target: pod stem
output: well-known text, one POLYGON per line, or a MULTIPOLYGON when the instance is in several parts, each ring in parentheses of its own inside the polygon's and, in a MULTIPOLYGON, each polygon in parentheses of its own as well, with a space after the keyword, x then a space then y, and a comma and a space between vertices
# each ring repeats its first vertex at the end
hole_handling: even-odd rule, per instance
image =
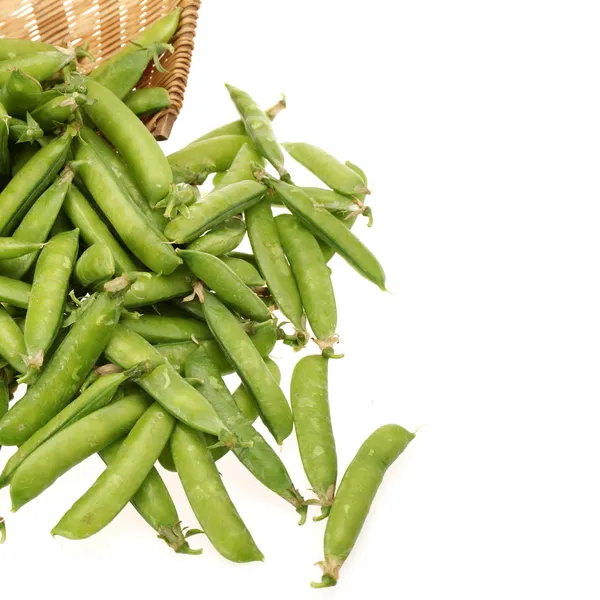
POLYGON ((282 94, 282 98, 275 104, 271 107, 264 112, 272 122, 275 119, 279 113, 287 107, 287 103, 286 98, 284 94, 282 94))
POLYGON ((0 517, 0 544, 4 543, 6 539, 6 528, 5 521, 3 517, 0 517))
POLYGON ((199 529, 193 529, 181 528, 181 521, 170 527, 166 526, 160 526, 158 529, 158 538, 162 540, 177 553, 192 555, 198 555, 203 553, 203 549, 192 550, 186 540, 194 535, 203 534, 204 532, 199 529))
POLYGON ((285 490, 281 495, 287 501, 295 508, 297 513, 301 516, 298 525, 302 526, 306 521, 308 508, 308 504, 312 501, 306 501, 304 498, 296 488, 292 486, 292 487, 285 490))
POLYGON ((335 586, 339 578, 339 572, 344 562, 344 559, 338 558, 328 554, 323 561, 316 563, 321 569, 323 573, 321 582, 312 582, 310 587, 317 588, 322 588, 335 586))
POLYGON ((284 344, 289 346, 294 349, 295 352, 301 351, 308 344, 310 337, 306 330, 305 317, 303 317, 303 329, 299 329, 294 326, 294 331, 292 334, 288 334, 283 328, 283 326, 289 324, 294 325, 287 321, 286 321, 279 324, 277 330, 277 339, 282 340, 284 344))

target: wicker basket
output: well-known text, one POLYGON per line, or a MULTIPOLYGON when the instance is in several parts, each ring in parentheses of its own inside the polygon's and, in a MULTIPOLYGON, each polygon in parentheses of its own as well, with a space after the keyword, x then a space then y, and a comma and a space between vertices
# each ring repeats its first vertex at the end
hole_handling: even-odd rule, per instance
MULTIPOLYGON (((10 37, 37 40, 58 45, 89 43, 89 50, 99 62, 111 56, 142 30, 162 16, 179 6, 182 10, 179 26, 172 41, 175 51, 161 61, 167 72, 157 72, 152 62, 137 86, 142 87, 151 85, 167 88, 171 98, 171 106, 149 117, 145 124, 157 139, 163 140, 168 138, 182 105, 190 67, 200 0, 0 0, 0 37, 10 37)), ((90 71, 94 65, 83 62, 82 69, 90 71)))

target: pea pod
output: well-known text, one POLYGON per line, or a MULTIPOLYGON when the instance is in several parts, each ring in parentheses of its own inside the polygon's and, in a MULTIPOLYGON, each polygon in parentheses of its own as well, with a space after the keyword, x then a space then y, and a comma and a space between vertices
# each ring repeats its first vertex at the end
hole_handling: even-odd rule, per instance
POLYGON ((325 533, 324 544, 325 559, 319 565, 323 572, 322 582, 312 583, 312 587, 327 587, 336 585, 340 569, 352 550, 368 514, 373 500, 387 470, 403 451, 415 436, 398 425, 386 425, 376 430, 364 443, 345 472, 331 510, 325 533))
POLYGON ((264 165, 264 159, 258 153, 250 143, 246 143, 240 149, 230 166, 221 180, 217 182, 212 181, 215 189, 243 181, 249 181, 254 180, 254 172, 257 165, 260 166, 264 165))
POLYGON ((90 146, 79 143, 76 148, 75 158, 78 162, 78 172, 100 209, 104 213, 126 245, 138 259, 151 269, 158 273, 171 274, 182 261, 160 233, 150 225, 143 213, 132 204, 123 189, 115 179, 107 166, 90 146))
POLYGON ((75 265, 74 273, 77 280, 85 287, 91 287, 109 280, 114 276, 116 267, 114 258, 108 247, 101 244, 93 244, 82 253, 75 265))
MULTIPOLYGON (((25 345, 22 332, 17 324, 4 307, 0 306, 0 357, 4 359, 10 366, 20 373, 24 373, 27 369, 24 359, 25 353, 25 345)), ((5 442, 0 442, 0 446, 8 444, 5 442)))
POLYGON ((53 45, 41 42, 21 39, 4 38, 0 38, 0 61, 15 59, 16 57, 30 55, 48 51, 56 51, 56 49, 53 45))
POLYGON ((17 68, 11 72, 0 90, 0 100, 10 115, 20 117, 34 110, 38 105, 41 99, 42 93, 42 86, 35 78, 17 68))
POLYGON ((78 92, 68 94, 62 94, 38 106, 31 114, 42 130, 48 132, 56 129, 58 125, 69 122, 76 112, 78 108, 84 105, 87 101, 87 96, 78 92))
POLYGON ((85 197, 76 186, 71 186, 64 201, 64 212, 75 227, 79 228, 82 239, 89 245, 98 244, 108 247, 114 258, 118 273, 136 271, 137 265, 120 245, 108 228, 85 197))
POLYGON ((259 353, 238 321, 216 297, 207 293, 203 298, 206 320, 215 338, 247 387, 256 400, 261 412, 261 418, 279 445, 288 437, 292 430, 293 422, 290 408, 284 395, 259 353))
POLYGON ((222 262, 232 270, 242 280, 244 284, 250 287, 265 286, 265 281, 255 267, 249 262, 242 259, 225 255, 219 257, 222 262))
MULTIPOLYGON (((20 144, 12 147, 10 151, 10 173, 13 178, 39 150, 39 146, 32 144, 20 144)), ((12 122, 11 118, 8 122, 12 122)), ((10 127, 9 129, 9 137, 10 135, 10 127)))
POLYGON ((4 235, 12 233, 31 206, 47 188, 63 166, 65 162, 72 138, 71 133, 66 133, 55 139, 31 157, 18 173, 11 180, 0 194, 0 230, 4 235))
POLYGON ((195 319, 156 315, 123 315, 121 319, 121 324, 131 330, 136 332, 152 344, 196 340, 197 342, 212 339, 212 335, 207 325, 195 319))
POLYGON ((372 213, 371 208, 363 203, 364 195, 351 197, 340 194, 334 191, 316 187, 301 187, 316 207, 328 210, 330 212, 345 219, 350 219, 362 215, 368 218, 369 227, 372 225, 372 213))
MULTIPOLYGON (((147 365, 143 363, 127 371, 102 375, 53 418, 30 437, 11 457, 6 464, 0 476, 0 488, 8 484, 13 475, 21 464, 38 448, 57 433, 74 423, 109 404, 113 399, 119 387, 132 377, 137 377, 147 371, 147 365)), ((139 394, 144 394, 140 390, 139 394)))
POLYGON ((187 243, 202 233, 213 228, 226 220, 259 202, 266 191, 266 187, 254 181, 244 181, 213 191, 200 201, 189 208, 189 217, 178 216, 169 223, 165 229, 165 234, 168 239, 177 243, 187 243))
POLYGON ((78 251, 79 229, 57 235, 52 238, 42 251, 36 265, 32 287, 29 306, 26 317, 24 335, 29 367, 31 372, 39 371, 44 363, 44 356, 55 337, 62 323, 65 300, 68 290, 69 282, 78 251))
POLYGON ((35 450, 18 468, 11 478, 10 490, 13 513, 38 496, 55 482, 62 475, 85 459, 118 440, 132 428, 148 408, 149 400, 138 396, 129 396, 98 410, 79 420, 57 433, 35 450))
POLYGON ((265 199, 245 212, 248 235, 257 263, 278 306, 282 312, 298 330, 303 330, 303 308, 297 284, 290 266, 287 261, 281 244, 269 201, 265 199))
MULTIPOLYGON (((242 382, 233 393, 232 396, 238 408, 248 421, 252 423, 259 417, 259 409, 256 403, 256 401, 242 382)), ((281 373, 279 368, 273 360, 266 355, 264 359, 267 366, 278 384, 281 382, 281 373)))
POLYGON ((25 309, 28 307, 31 290, 31 285, 23 281, 3 276, 0 276, 0 301, 9 305, 12 306, 25 309))
POLYGON ((171 106, 171 99, 167 89, 160 87, 144 87, 132 91, 124 98, 124 102, 133 113, 140 116, 156 112, 171 106))
POLYGON ((265 321, 271 318, 271 314, 269 310, 256 294, 243 282, 233 270, 217 257, 206 253, 189 250, 178 250, 179 255, 183 257, 188 266, 196 276, 215 292, 220 299, 242 316, 260 322, 265 321))
POLYGON ((127 163, 142 192, 152 207, 167 195, 172 178, 171 168, 156 140, 142 122, 130 111, 128 107, 111 92, 89 77, 86 81, 89 99, 97 101, 92 104, 87 104, 83 109, 127 163))
POLYGON ((30 54, 25 54, 3 60, 0 63, 0 86, 3 86, 9 78, 12 72, 18 69, 40 82, 42 82, 48 79, 73 60, 73 55, 69 52, 54 49, 30 54))
POLYGON ((290 177, 284 167, 284 158, 283 153, 276 138, 272 125, 271 120, 266 114, 247 93, 233 86, 225 84, 229 94, 239 113, 248 133, 259 153, 263 156, 274 166, 282 180, 289 181, 290 177))
POLYGON ((116 292, 104 292, 87 300, 79 317, 71 327, 65 338, 52 356, 34 384, 28 388, 25 395, 0 421, 0 445, 20 445, 57 414, 73 399, 91 369, 101 354, 119 320, 124 296, 123 290, 116 292))
POLYGON ((136 279, 126 295, 124 307, 128 308, 132 308, 154 304, 189 294, 192 290, 196 280, 192 273, 185 267, 180 267, 169 275, 160 275, 141 272, 133 273, 136 279))
POLYGON ((206 252, 210 254, 217 255, 225 254, 237 248, 242 241, 246 232, 246 228, 243 220, 239 218, 234 217, 217 226, 206 233, 189 244, 188 249, 197 251, 206 252))
POLYGON ((41 249, 43 244, 39 243, 19 240, 13 236, 9 238, 0 238, 0 259, 4 260, 23 256, 41 249))
POLYGON ((326 264, 321 250, 317 241, 310 231, 293 215, 283 214, 275 218, 281 243, 291 266, 311 328, 321 348, 331 348, 336 341, 337 313, 336 302, 330 272, 326 264))
MULTIPOLYGON (((182 529, 176 508, 166 486, 156 469, 152 468, 130 501, 133 506, 146 522, 158 533, 158 537, 164 541, 177 553, 196 555, 201 554, 202 550, 192 550, 186 540, 191 536, 202 532, 198 530, 188 530, 182 529)), ((98 453, 107 466, 114 465, 123 442, 118 441, 98 453)), ((165 448, 169 447, 168 443, 165 448)))
POLYGON ((3 104, 0 101, 0 189, 2 189, 9 178, 11 174, 10 161, 11 163, 8 145, 9 137, 9 123, 10 117, 3 104))
POLYGON ((236 562, 262 561, 264 558, 235 508, 226 490, 202 435, 178 424, 171 439, 171 449, 177 470, 186 494, 194 512, 207 536, 219 553, 229 560, 236 562))
POLYGON ((98 532, 111 522, 131 500, 152 469, 162 450, 168 442, 175 424, 175 419, 155 402, 146 411, 137 422, 122 444, 113 463, 109 465, 92 486, 69 510, 52 530, 52 534, 72 539, 84 539, 98 532))
POLYGON ((332 215, 327 211, 317 209, 303 191, 296 187, 270 178, 268 184, 273 187, 283 200, 288 208, 302 221, 307 228, 333 248, 356 270, 366 278, 385 290, 385 274, 380 264, 375 257, 354 234, 332 215))

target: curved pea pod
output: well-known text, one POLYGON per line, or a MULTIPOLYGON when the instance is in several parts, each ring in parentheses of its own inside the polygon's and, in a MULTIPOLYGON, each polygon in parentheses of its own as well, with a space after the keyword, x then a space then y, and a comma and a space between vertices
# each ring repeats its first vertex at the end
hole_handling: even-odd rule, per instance
POLYGON ((37 41, 7 38, 0 38, 0 61, 8 60, 23 56, 35 54, 48 51, 56 51, 56 49, 53 45, 37 41))
POLYGON ((23 217, 33 204, 51 183, 65 163, 72 138, 71 133, 66 133, 55 139, 33 155, 7 185, 0 194, 0 231, 5 235, 13 232, 23 217))
POLYGON ((224 171, 231 166, 241 147, 251 140, 245 135, 228 135, 195 142, 168 156, 169 163, 173 169, 176 181, 194 184, 201 184, 211 173, 224 171))
POLYGON ((133 316, 127 314, 122 316, 121 320, 121 324, 131 330, 136 332, 149 342, 153 344, 187 341, 196 340, 197 342, 212 339, 212 335, 207 325, 200 321, 190 318, 184 318, 150 314, 133 316))
POLYGON ((178 424, 171 438, 171 449, 176 467, 189 502, 205 533, 218 552, 226 558, 234 562, 262 561, 264 557, 258 548, 227 493, 210 452, 207 447, 202 435, 178 424))
POLYGON ((242 259, 225 255, 219 257, 221 261, 231 269, 247 286, 252 287, 265 286, 265 281, 255 267, 249 262, 242 259))
POLYGON ((179 297, 188 295, 192 290, 196 279, 186 266, 182 266, 169 275, 161 275, 139 272, 134 273, 136 280, 128 291, 125 300, 124 308, 134 308, 149 305, 179 297))
POLYGON ((218 298, 242 316, 260 322, 269 320, 272 316, 269 310, 262 301, 238 276, 233 270, 217 257, 207 253, 181 249, 177 252, 183 257, 190 270, 203 282, 212 289, 218 298))
POLYGON ((188 245, 188 249, 198 251, 205 252, 215 255, 220 255, 231 251, 238 247, 245 235, 246 229, 244 221, 238 217, 233 217, 214 228, 192 242, 188 245))
POLYGON ((273 187, 283 200, 288 208, 317 236, 331 246, 356 270, 366 278, 385 290, 385 274, 379 262, 375 257, 354 234, 337 219, 327 211, 317 209, 303 191, 296 187, 273 179, 269 179, 269 185, 273 187))
POLYGON ((9 122, 10 118, 3 104, 0 101, 0 189, 2 189, 9 178, 11 174, 11 170, 10 166, 11 160, 8 146, 9 136, 9 122))
POLYGON ((123 290, 115 292, 104 292, 87 300, 81 313, 69 330, 66 336, 47 364, 34 384, 29 387, 24 397, 16 403, 0 421, 0 443, 4 445, 21 445, 34 433, 62 410, 74 397, 101 354, 119 320, 124 294, 123 290))
POLYGON ((104 352, 108 359, 125 369, 141 362, 148 361, 153 369, 150 373, 140 378, 137 382, 142 388, 179 420, 198 430, 218 436, 224 431, 225 427, 208 401, 196 390, 179 375, 173 366, 166 362, 165 358, 148 342, 136 333, 122 326, 118 326, 104 352))
POLYGON ((75 158, 78 163, 78 173, 100 209, 108 219, 126 245, 141 262, 157 273, 171 274, 182 262, 162 234, 152 226, 142 212, 132 203, 107 166, 93 149, 89 145, 80 143, 76 147, 75 158))
POLYGON ((172 176, 171 169, 167 160, 157 142, 147 128, 129 109, 124 103, 102 85, 88 78, 86 82, 89 99, 97 101, 92 104, 86 104, 84 110, 107 139, 118 151, 130 168, 133 176, 150 205, 153 206, 168 194, 172 176))
POLYGON ((283 143, 282 145, 289 154, 333 190, 346 195, 366 194, 370 193, 363 180, 358 173, 322 149, 307 143, 283 143))
POLYGON ((250 181, 255 180, 254 173, 256 166, 264 166, 264 159, 258 153, 250 143, 246 143, 240 149, 232 163, 221 179, 216 182, 213 179, 213 186, 216 189, 242 181, 250 181))
POLYGON ((245 384, 256 400, 261 412, 261 418, 278 443, 281 444, 290 435, 293 425, 292 414, 288 403, 282 391, 259 353, 238 321, 218 299, 210 294, 205 294, 203 302, 206 320, 215 338, 245 384))
MULTIPOLYGON (((152 468, 130 501, 132 505, 144 520, 158 533, 158 537, 167 543, 176 553, 196 555, 201 554, 202 550, 192 550, 186 540, 191 536, 202 532, 198 530, 188 530, 181 527, 180 519, 173 501, 164 482, 155 468, 152 468)), ((107 466, 113 465, 117 459, 122 442, 118 441, 98 453, 107 466)), ((169 449, 169 443, 164 447, 169 449)))
POLYGON ((73 185, 68 191, 64 200, 63 208, 65 213, 74 226, 78 228, 82 238, 89 246, 96 244, 108 247, 114 259, 117 273, 137 271, 138 266, 128 255, 90 204, 77 187, 73 185))
POLYGON ((10 77, 11 73, 18 69, 40 82, 46 81, 75 58, 70 51, 63 51, 59 49, 55 49, 31 54, 26 54, 7 59, 0 62, 0 86, 4 85, 10 77))
POLYGON ((38 141, 44 137, 44 133, 38 124, 28 112, 26 116, 26 121, 12 117, 8 120, 9 134, 9 139, 16 144, 27 143, 38 141))
POLYGON ((83 106, 87 101, 87 96, 78 92, 68 94, 62 94, 40 105, 32 112, 31 116, 35 119, 39 126, 44 131, 51 131, 57 128, 58 125, 69 122, 79 107, 83 106))
POLYGON ((327 517, 334 499, 337 476, 337 455, 332 428, 328 396, 328 358, 321 356, 306 356, 297 363, 292 376, 290 397, 294 419, 295 430, 304 470, 322 509, 322 514, 314 520, 320 520, 327 517))
POLYGON ((270 118, 266 114, 247 93, 229 84, 225 84, 231 98, 239 113, 248 133, 259 153, 267 159, 275 168, 279 174, 282 180, 290 181, 290 177, 284 167, 284 158, 283 153, 275 135, 270 118))
POLYGON ((82 253, 75 265, 74 273, 77 280, 85 287, 91 287, 109 280, 114 276, 116 268, 115 260, 110 250, 107 246, 100 244, 93 244, 82 253))
MULTIPOLYGON (((0 357, 6 361, 10 366, 20 373, 24 373, 27 368, 24 361, 25 351, 25 345, 22 332, 18 325, 9 314, 4 307, 0 307, 0 357)), ((8 445, 4 440, 0 445, 8 445)))
MULTIPOLYGON (((14 453, 6 464, 0 476, 0 488, 8 484, 13 475, 21 464, 38 448, 57 433, 74 423, 109 404, 114 398, 119 387, 131 378, 135 378, 147 371, 147 365, 143 363, 127 371, 102 375, 90 385, 76 398, 47 423, 37 431, 14 453)), ((140 390, 137 394, 144 394, 140 390)))
POLYGON ((42 93, 42 86, 35 78, 17 68, 9 74, 0 91, 0 100, 7 110, 12 116, 21 117, 35 109, 38 105, 41 99, 42 93))
POLYGON ((175 424, 175 419, 159 405, 154 402, 144 413, 124 440, 114 460, 99 477, 89 490, 75 503, 52 530, 52 534, 72 539, 84 539, 98 532, 111 522, 131 500, 150 472, 163 449, 168 442, 175 424))
POLYGON ((20 308, 27 309, 29 303, 29 299, 31 291, 31 285, 26 282, 3 276, 0 276, 0 301, 9 305, 20 308))
POLYGON ((153 113, 171 106, 171 99, 167 89, 160 87, 146 87, 134 90, 125 97, 124 102, 133 113, 139 116, 153 113))
POLYGON ((356 542, 371 506, 373 500, 387 470, 403 451, 415 435, 398 425, 385 425, 376 430, 364 443, 347 469, 345 473, 332 506, 325 533, 324 544, 325 559, 319 565, 323 572, 322 582, 312 583, 312 587, 327 587, 336 585, 341 567, 349 555, 356 542))
POLYGON ((298 286, 281 244, 269 201, 266 199, 249 209, 245 213, 247 230, 252 249, 260 270, 266 281, 270 291, 282 313, 287 317, 298 330, 303 330, 303 308, 298 286))
POLYGON ((4 260, 7 259, 19 257, 26 255, 41 249, 43 244, 34 242, 22 241, 13 237, 7 238, 0 238, 0 259, 4 260))
POLYGON ((266 187, 254 181, 243 181, 211 192, 200 201, 189 208, 189 217, 178 216, 169 223, 165 229, 165 234, 168 239, 177 243, 185 243, 194 239, 203 232, 213 228, 237 214, 259 202, 266 192, 266 187))
POLYGON ((108 406, 101 408, 73 423, 57 433, 35 450, 17 469, 11 478, 10 489, 13 513, 38 496, 47 489, 61 476, 82 461, 115 442, 128 433, 144 413, 150 404, 149 398, 133 395, 122 399, 108 406))
POLYGON ((150 25, 128 44, 126 45, 108 59, 102 61, 90 74, 90 78, 95 79, 99 78, 105 71, 113 66, 115 62, 136 51, 140 46, 145 47, 155 43, 168 43, 177 30, 181 13, 181 8, 177 8, 171 12, 150 25))
POLYGON ((321 349, 330 348, 336 343, 337 311, 335 296, 329 269, 326 264, 321 250, 317 241, 313 235, 294 215, 282 214, 275 218, 281 243, 291 266, 311 328, 316 337, 321 349))

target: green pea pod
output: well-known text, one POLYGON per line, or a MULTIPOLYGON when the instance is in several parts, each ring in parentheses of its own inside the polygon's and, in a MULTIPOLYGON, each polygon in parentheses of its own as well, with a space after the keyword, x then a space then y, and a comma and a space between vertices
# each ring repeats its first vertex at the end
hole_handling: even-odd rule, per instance
POLYGON ((239 113, 248 133, 259 153, 267 159, 267 161, 273 165, 279 174, 282 180, 289 181, 290 177, 284 167, 284 158, 283 153, 275 135, 272 125, 271 120, 266 114, 247 93, 229 84, 225 84, 231 98, 239 113))
POLYGON ((9 305, 20 308, 27 309, 29 303, 29 299, 31 291, 31 285, 23 281, 18 280, 3 276, 0 276, 0 301, 9 305))
POLYGON ((15 59, 20 56, 33 55, 41 52, 56 51, 55 46, 43 42, 8 38, 0 38, 0 61, 15 59))
POLYGON ((234 251, 227 253, 228 258, 229 257, 243 260, 251 264, 255 269, 259 270, 260 268, 256 259, 255 255, 251 253, 242 252, 238 251, 234 251))
POLYGON ((63 207, 65 213, 74 226, 80 230, 81 237, 89 246, 97 244, 107 246, 112 253, 117 269, 117 273, 132 272, 137 269, 137 265, 129 256, 116 239, 88 201, 76 186, 71 186, 65 198, 63 207))
POLYGON ((47 489, 62 475, 81 462, 124 436, 136 423, 148 408, 149 399, 136 396, 129 396, 96 411, 70 425, 57 433, 35 450, 18 468, 11 478, 10 490, 13 513, 38 496, 47 489))
POLYGON ((11 160, 8 146, 9 136, 9 122, 10 118, 3 104, 0 101, 0 189, 2 189, 9 178, 11 174, 10 164, 11 160))
POLYGON ((327 517, 334 499, 337 476, 337 455, 332 428, 328 396, 328 358, 321 356, 306 356, 297 363, 292 376, 290 396, 297 440, 305 473, 322 508, 322 515, 313 520, 320 520, 327 517))
MULTIPOLYGON (((109 404, 114 399, 118 388, 131 378, 137 377, 147 371, 147 365, 143 363, 127 371, 102 375, 90 385, 76 398, 47 423, 37 431, 14 453, 6 464, 0 476, 0 488, 7 485, 18 468, 35 450, 56 434, 79 420, 109 404)), ((137 394, 144 394, 140 390, 137 394)))
MULTIPOLYGON (((233 392, 232 396, 236 404, 241 412, 248 421, 252 423, 259 417, 259 409, 254 398, 243 383, 233 392)), ((264 357, 265 363, 271 372, 277 383, 280 384, 281 380, 281 373, 279 368, 275 362, 267 356, 264 357)))
POLYGON ((287 317, 298 330, 304 330, 303 317, 303 307, 297 284, 290 266, 287 261, 281 244, 269 201, 265 200, 245 211, 247 230, 252 249, 260 270, 266 281, 270 291, 282 313, 287 317))
POLYGON ((291 156, 332 189, 341 194, 352 196, 358 194, 369 194, 369 191, 359 174, 320 148, 306 143, 283 143, 282 145, 291 156))
POLYGON ((62 94, 38 106, 31 114, 43 131, 49 132, 57 128, 58 125, 69 122, 76 112, 78 108, 84 105, 87 101, 87 96, 78 92, 68 94, 62 94))
POLYGON ((33 385, 28 388, 25 395, 0 421, 0 445, 21 445, 34 433, 63 409, 74 397, 111 337, 119 319, 125 291, 104 292, 87 300, 80 315, 33 385))
POLYGON ((336 341, 337 311, 335 296, 329 269, 326 264, 321 250, 317 241, 313 235, 294 215, 282 214, 275 218, 281 243, 291 266, 310 325, 322 350, 327 347, 331 348, 336 341))
POLYGON ((169 275, 160 275, 141 272, 134 273, 136 280, 127 293, 124 304, 125 308, 134 308, 153 304, 174 298, 185 296, 192 292, 194 283, 196 279, 187 267, 182 266, 169 275))
POLYGON ((131 330, 136 332, 149 342, 153 344, 188 341, 192 340, 201 341, 212 339, 212 335, 207 325, 196 319, 147 314, 134 316, 130 315, 123 315, 121 319, 121 324, 131 330))
POLYGON ((221 180, 215 183, 213 179, 213 186, 216 189, 242 181, 250 181, 255 180, 254 173, 257 165, 261 166, 264 165, 264 159, 258 153, 250 143, 246 143, 240 149, 232 163, 221 180))
POLYGON ((197 349, 198 345, 192 341, 186 341, 182 342, 174 342, 163 344, 158 344, 154 346, 155 350, 159 352, 171 365, 179 374, 183 373, 187 358, 197 349))
POLYGON ((124 102, 133 113, 139 116, 153 113, 171 106, 171 99, 167 89, 160 87, 144 87, 132 91, 125 97, 124 102))
POLYGON ((387 470, 403 451, 415 436, 398 425, 385 425, 376 430, 363 444, 345 472, 332 506, 325 533, 324 544, 325 559, 319 565, 323 572, 322 582, 312 583, 312 587, 327 587, 336 585, 341 567, 353 548, 368 514, 373 500, 387 470))
POLYGON ((118 326, 104 351, 105 355, 110 360, 123 368, 128 368, 141 362, 148 361, 153 369, 149 374, 140 378, 137 383, 149 394, 179 420, 194 428, 217 436, 221 434, 225 427, 208 401, 178 374, 176 370, 171 366, 153 346, 136 333, 122 326, 118 326))
POLYGON ((22 117, 36 108, 41 100, 42 90, 41 84, 33 77, 18 68, 11 72, 0 90, 0 100, 11 116, 22 117))
MULTIPOLYGON (((196 555, 201 554, 202 550, 192 550, 186 540, 191 536, 202 532, 198 530, 188 530, 182 529, 176 508, 165 484, 156 469, 152 468, 130 501, 132 505, 146 522, 158 533, 158 537, 164 541, 177 553, 196 555)), ((107 466, 114 465, 123 442, 118 441, 98 453, 107 466)), ((169 443, 164 447, 169 449, 169 443)))
MULTIPOLYGON (((6 361, 10 366, 20 373, 24 373, 27 368, 24 361, 25 351, 25 345, 22 332, 18 325, 9 314, 4 307, 0 307, 0 357, 6 361)), ((0 442, 0 445, 7 445, 7 442, 0 442)))
POLYGON ((50 346, 62 324, 65 301, 67 295, 70 279, 78 252, 79 230, 75 230, 57 235, 52 238, 42 251, 36 265, 29 304, 25 324, 24 336, 30 372, 34 373, 40 370, 44 362, 45 354, 50 346))
POLYGON ((222 171, 214 174, 212 181, 213 189, 219 187, 220 184, 226 175, 228 171, 222 171))
MULTIPOLYGON (((12 177, 16 176, 18 173, 33 156, 39 151, 40 147, 35 144, 19 144, 13 146, 10 150, 10 172, 12 177)), ((12 118, 8 120, 12 123, 12 118)), ((9 137, 10 135, 10 128, 9 130, 9 137)))
POLYGON ((265 281, 255 267, 249 262, 245 260, 225 255, 219 256, 220 260, 232 270, 247 286, 252 287, 265 286, 265 281))
POLYGON ((77 143, 75 158, 78 163, 78 173, 100 209, 108 219, 124 242, 137 258, 151 269, 158 273, 170 274, 183 262, 161 233, 149 224, 148 220, 144 215, 130 200, 126 193, 113 176, 110 170, 94 150, 87 144, 77 143))
POLYGON ((187 217, 179 216, 172 220, 165 229, 165 234, 168 239, 177 243, 185 243, 194 239, 202 233, 214 227, 259 202, 265 193, 266 187, 254 181, 243 181, 211 192, 199 202, 189 207, 189 213, 187 217))
POLYGON ((73 55, 69 52, 54 49, 33 54, 22 55, 7 59, 0 62, 0 87, 4 85, 14 71, 19 70, 36 79, 37 81, 42 82, 48 79, 73 60, 73 55))
POLYGON ((176 472, 176 467, 174 463, 171 451, 170 444, 167 444, 163 450, 159 458, 159 464, 166 470, 172 472, 176 472))
POLYGON ((88 98, 97 102, 85 105, 84 110, 103 134, 128 164, 132 174, 150 205, 153 206, 168 194, 172 178, 171 168, 159 145, 147 128, 129 109, 126 105, 111 92, 95 81, 87 78, 88 98))
POLYGON ((237 217, 233 217, 214 228, 192 242, 188 245, 188 249, 197 251, 206 252, 210 254, 217 255, 225 254, 237 248, 242 241, 246 232, 246 228, 243 220, 237 217))
POLYGON ((186 183, 202 184, 210 173, 224 171, 231 166, 241 147, 251 140, 245 135, 229 135, 196 142, 168 156, 168 160, 177 179, 186 183))
POLYGON ((26 121, 12 117, 8 120, 9 132, 9 140, 16 144, 29 143, 37 141, 44 137, 44 132, 32 116, 27 113, 26 117, 26 121))
POLYGON ((69 510, 52 530, 52 534, 72 539, 84 539, 98 532, 111 522, 131 500, 148 475, 170 437, 175 424, 175 419, 155 402, 146 410, 125 439, 114 460, 99 477, 93 485, 69 510))
POLYGON ((241 280, 235 272, 216 256, 201 252, 179 249, 178 254, 183 257, 190 270, 203 282, 214 291, 218 298, 243 317, 260 322, 270 319, 272 315, 269 310, 256 294, 241 280))
POLYGON ((85 287, 91 287, 109 280, 114 276, 116 267, 114 258, 108 247, 101 244, 93 244, 82 253, 75 265, 74 273, 77 280, 85 287))
POLYGON ((366 278, 385 290, 385 274, 379 262, 375 257, 354 234, 329 212, 315 208, 306 194, 298 188, 274 179, 269 179, 268 184, 273 187, 283 200, 288 208, 316 235, 332 247, 357 271, 366 278))
POLYGON ((181 7, 176 9, 154 22, 141 32, 138 36, 109 58, 101 62, 90 74, 90 78, 97 79, 108 69, 125 56, 134 52, 141 46, 145 47, 155 43, 168 43, 177 30, 181 13, 181 7))
POLYGON ((293 422, 290 407, 281 389, 273 377, 261 356, 238 321, 216 297, 207 293, 203 298, 206 320, 215 338, 245 384, 256 400, 261 412, 261 418, 278 443, 282 444, 292 431, 293 422))
POLYGON ((8 184, 0 194, 0 231, 5 235, 12 233, 16 228, 23 217, 32 205, 52 182, 65 163, 72 138, 71 133, 65 133, 34 154, 8 184))
POLYGON ((360 198, 356 195, 351 197, 340 194, 334 191, 316 187, 303 187, 301 188, 307 195, 316 207, 328 210, 328 211, 345 218, 349 218, 362 215, 369 219, 369 224, 372 224, 372 213, 371 208, 363 203, 364 195, 360 198))
POLYGON ((42 243, 31 242, 27 241, 22 241, 14 237, 0 238, 0 258, 1 260, 19 257, 29 254, 38 250, 42 247, 42 243))

